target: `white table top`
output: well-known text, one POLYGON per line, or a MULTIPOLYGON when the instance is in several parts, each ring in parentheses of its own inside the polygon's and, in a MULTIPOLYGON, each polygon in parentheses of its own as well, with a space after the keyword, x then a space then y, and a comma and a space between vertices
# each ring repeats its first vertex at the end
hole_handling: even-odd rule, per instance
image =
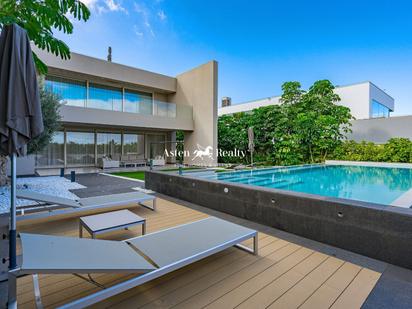
POLYGON ((144 223, 145 219, 128 210, 124 209, 126 210, 121 210, 100 214, 82 217, 80 219, 84 225, 86 225, 90 230, 94 232, 107 229, 113 228, 119 226, 126 226, 132 224, 141 222, 144 223))

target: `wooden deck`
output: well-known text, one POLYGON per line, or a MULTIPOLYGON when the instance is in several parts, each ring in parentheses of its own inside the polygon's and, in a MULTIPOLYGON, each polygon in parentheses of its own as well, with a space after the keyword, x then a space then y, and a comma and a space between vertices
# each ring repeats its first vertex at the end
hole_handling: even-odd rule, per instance
MULTIPOLYGON (((120 308, 235 308, 360 308, 380 276, 380 273, 267 234, 259 233, 259 256, 254 256, 238 249, 232 248, 112 298, 95 306, 99 308, 115 307, 120 308)), ((72 275, 40 275, 40 283, 43 305, 52 308, 98 290, 95 286, 72 275)), ((132 209, 139 215, 147 218, 147 233, 207 217, 204 213, 162 199, 158 199, 158 212, 153 212, 141 207, 132 209)), ((78 237, 78 218, 72 218, 33 224, 19 224, 19 231, 78 237)), ((20 308, 34 308, 34 297, 31 276, 18 278, 18 300, 20 308)), ((132 276, 106 275, 95 275, 94 277, 99 283, 108 286, 132 276)), ((140 227, 130 230, 110 234, 104 239, 123 239, 135 236, 140 232, 140 227)))

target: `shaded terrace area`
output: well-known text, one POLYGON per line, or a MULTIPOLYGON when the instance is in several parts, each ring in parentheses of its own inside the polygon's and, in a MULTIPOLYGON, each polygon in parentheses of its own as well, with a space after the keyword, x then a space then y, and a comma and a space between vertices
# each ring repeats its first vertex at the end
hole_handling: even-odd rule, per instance
MULTIPOLYGON (((160 278, 100 303, 94 307, 103 308, 115 306, 119 308, 238 308, 359 308, 363 304, 378 280, 386 264, 338 249, 311 241, 270 228, 226 215, 184 202, 161 196, 158 200, 156 213, 141 207, 129 208, 147 220, 147 233, 204 218, 212 215, 257 229, 259 233, 259 256, 254 256, 235 248, 231 248, 160 278)), ((100 289, 72 275, 40 275, 40 283, 43 305, 52 308, 100 289)), ((25 232, 78 237, 78 218, 67 218, 53 221, 19 224, 18 231, 25 232)), ((21 308, 34 308, 34 297, 31 276, 18 278, 18 300, 21 308)), ((93 275, 94 279, 106 287, 131 276, 123 275, 93 275)), ((122 231, 104 235, 105 239, 121 240, 138 235, 141 230, 137 227, 127 231, 122 231)))

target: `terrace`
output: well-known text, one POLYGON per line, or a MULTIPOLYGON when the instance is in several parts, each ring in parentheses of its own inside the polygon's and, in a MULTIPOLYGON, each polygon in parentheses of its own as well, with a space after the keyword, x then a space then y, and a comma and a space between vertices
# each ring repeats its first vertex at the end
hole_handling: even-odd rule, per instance
MULTIPOLYGON (((98 307, 117 306, 123 308, 138 308, 169 307, 190 308, 204 306, 211 308, 230 308, 240 305, 245 308, 270 307, 337 308, 351 308, 360 307, 367 297, 379 278, 384 266, 371 260, 365 263, 350 262, 351 258, 335 257, 333 249, 322 246, 316 249, 307 244, 300 244, 275 230, 259 226, 260 253, 257 257, 233 248, 201 261, 123 294, 100 303, 98 307)), ((159 199, 157 213, 141 208, 132 208, 137 214, 147 218, 148 233, 204 218, 209 215, 197 207, 187 207, 178 202, 167 199, 159 199)), ((98 288, 72 275, 41 275, 40 284, 45 307, 54 307, 96 291, 98 288)), ((78 237, 78 217, 52 221, 20 225, 18 230, 33 233, 59 235, 78 237)), ((18 278, 18 300, 21 308, 34 308, 33 286, 31 276, 18 278)), ((100 283, 106 286, 124 279, 129 276, 109 275, 93 276, 100 283)), ((137 231, 133 230, 109 234, 108 239, 118 240, 135 236, 137 231)), ((234 221, 249 225, 250 223, 230 217, 234 221)))
MULTIPOLYGON (((147 233, 198 220, 211 215, 255 229, 259 232, 259 256, 254 256, 235 248, 231 248, 97 304, 97 308, 105 308, 115 306, 119 308, 192 308, 197 307, 220 308, 348 308, 373 307, 377 301, 382 301, 379 291, 382 284, 380 279, 383 273, 391 273, 393 266, 385 263, 249 221, 163 195, 158 195, 157 210, 154 212, 138 206, 129 209, 147 220, 147 233)), ((40 275, 40 286, 42 293, 42 301, 46 308, 52 308, 97 291, 99 288, 72 275, 40 275)), ((22 222, 18 226, 19 232, 78 237, 79 217, 64 217, 60 219, 22 222)), ((122 179, 99 175, 99 182, 96 175, 80 175, 79 182, 89 185, 87 189, 74 190, 79 197, 106 194, 109 187, 112 192, 129 191, 131 186, 136 184, 122 179)), ((20 308, 34 308, 35 300, 31 276, 25 276, 18 279, 18 299, 20 308)), ((131 277, 130 275, 93 274, 95 280, 107 287, 131 277)), ((139 227, 104 235, 103 239, 122 240, 141 234, 139 227)), ((388 284, 383 284, 384 288, 388 288, 388 284)))

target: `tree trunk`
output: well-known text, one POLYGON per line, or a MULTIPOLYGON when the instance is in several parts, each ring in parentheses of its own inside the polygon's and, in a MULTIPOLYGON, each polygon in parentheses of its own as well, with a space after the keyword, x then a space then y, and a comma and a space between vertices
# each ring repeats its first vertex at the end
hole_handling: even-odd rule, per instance
POLYGON ((0 155, 0 186, 3 186, 7 184, 8 180, 6 169, 7 161, 7 156, 0 155))

